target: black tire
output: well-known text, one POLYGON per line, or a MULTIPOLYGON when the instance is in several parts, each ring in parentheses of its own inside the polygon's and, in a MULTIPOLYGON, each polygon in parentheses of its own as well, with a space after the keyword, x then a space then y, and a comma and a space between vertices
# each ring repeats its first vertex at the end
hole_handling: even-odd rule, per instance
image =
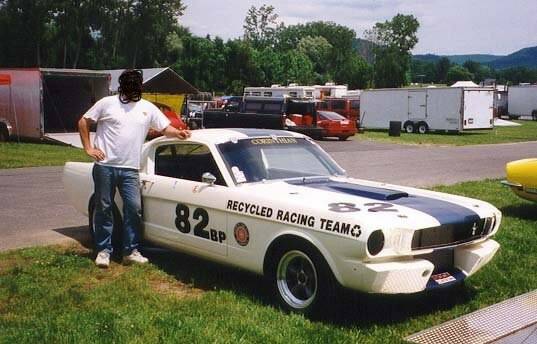
POLYGON ((403 127, 405 132, 408 133, 413 133, 415 130, 415 124, 412 122, 408 121, 407 123, 406 121, 403 127))
POLYGON ((423 134, 427 133, 429 129, 427 123, 425 122, 419 122, 416 129, 417 133, 422 134, 423 134))
POLYGON ((327 312, 326 306, 333 306, 335 302, 337 284, 330 268, 321 254, 309 243, 297 241, 280 244, 273 252, 267 273, 271 284, 272 291, 280 306, 286 311, 308 315, 319 315, 321 311, 327 312))
MULTIPOLYGON (((114 203, 113 220, 114 226, 112 234, 112 244, 113 250, 115 255, 120 255, 123 249, 122 240, 122 219, 119 210, 114 203)), ((94 213, 95 204, 92 198, 88 210, 88 227, 89 233, 91 237, 94 248, 95 248, 95 232, 93 222, 94 224, 94 213)))
POLYGON ((339 141, 345 141, 350 137, 348 136, 342 136, 338 137, 339 141))
POLYGON ((5 125, 6 124, 2 124, 4 123, 0 124, 0 142, 7 142, 9 139, 9 133, 5 125))

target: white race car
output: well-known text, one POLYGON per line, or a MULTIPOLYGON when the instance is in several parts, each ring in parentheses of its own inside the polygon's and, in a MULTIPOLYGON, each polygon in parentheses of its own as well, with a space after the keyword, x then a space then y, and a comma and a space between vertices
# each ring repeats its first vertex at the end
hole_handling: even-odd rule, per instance
MULTIPOLYGON (((314 141, 303 135, 285 131, 250 129, 209 129, 193 131, 190 140, 182 141, 161 137, 146 143, 143 149, 143 166, 140 174, 143 203, 143 237, 147 241, 264 275, 270 279, 276 296, 283 307, 296 312, 309 313, 319 309, 331 299, 337 285, 368 293, 413 293, 429 289, 453 285, 474 273, 491 260, 500 245, 490 238, 497 232, 501 219, 500 211, 486 202, 442 193, 351 178, 314 141)), ((81 212, 88 215, 92 226, 93 200, 92 163, 72 163, 64 165, 64 186, 70 202, 81 212)), ((121 204, 117 198, 117 218, 119 223, 121 204)))

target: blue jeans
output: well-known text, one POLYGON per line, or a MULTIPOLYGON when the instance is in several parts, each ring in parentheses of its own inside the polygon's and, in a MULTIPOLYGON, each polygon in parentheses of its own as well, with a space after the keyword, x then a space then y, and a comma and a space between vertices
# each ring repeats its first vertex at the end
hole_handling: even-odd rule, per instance
POLYGON ((117 188, 123 201, 123 214, 122 245, 123 255, 128 255, 139 246, 142 214, 139 177, 138 171, 133 169, 106 166, 95 164, 93 170, 93 177, 95 189, 94 200, 95 200, 94 217, 95 245, 98 252, 105 250, 111 253, 113 252, 112 241, 114 205, 114 200, 116 189, 117 188))

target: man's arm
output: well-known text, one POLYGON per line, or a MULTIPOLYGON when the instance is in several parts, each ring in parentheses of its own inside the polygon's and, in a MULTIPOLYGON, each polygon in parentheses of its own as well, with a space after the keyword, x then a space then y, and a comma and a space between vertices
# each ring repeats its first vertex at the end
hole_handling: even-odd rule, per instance
POLYGON ((78 123, 78 128, 82 144, 86 154, 93 158, 94 160, 99 161, 103 160, 105 158, 105 154, 99 149, 92 146, 90 138, 90 126, 93 121, 82 116, 78 123))
POLYGON ((186 130, 179 130, 174 127, 170 125, 169 125, 161 132, 167 137, 173 137, 178 138, 183 140, 189 138, 191 135, 190 131, 185 129, 186 130))

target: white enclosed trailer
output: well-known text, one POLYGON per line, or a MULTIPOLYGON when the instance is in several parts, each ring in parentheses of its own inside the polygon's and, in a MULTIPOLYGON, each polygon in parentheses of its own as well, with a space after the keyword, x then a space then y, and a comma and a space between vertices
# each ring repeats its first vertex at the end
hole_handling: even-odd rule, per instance
POLYGON ((494 89, 476 87, 470 88, 448 87, 440 88, 407 88, 366 90, 362 92, 360 97, 361 103, 360 110, 361 126, 370 129, 388 129, 390 121, 400 121, 405 132, 415 132, 424 133, 430 130, 437 131, 454 131, 459 132, 470 129, 491 129, 493 125, 493 111, 494 89))
POLYGON ((508 88, 508 112, 510 117, 530 116, 537 120, 537 85, 523 85, 519 86, 512 86, 508 88))

